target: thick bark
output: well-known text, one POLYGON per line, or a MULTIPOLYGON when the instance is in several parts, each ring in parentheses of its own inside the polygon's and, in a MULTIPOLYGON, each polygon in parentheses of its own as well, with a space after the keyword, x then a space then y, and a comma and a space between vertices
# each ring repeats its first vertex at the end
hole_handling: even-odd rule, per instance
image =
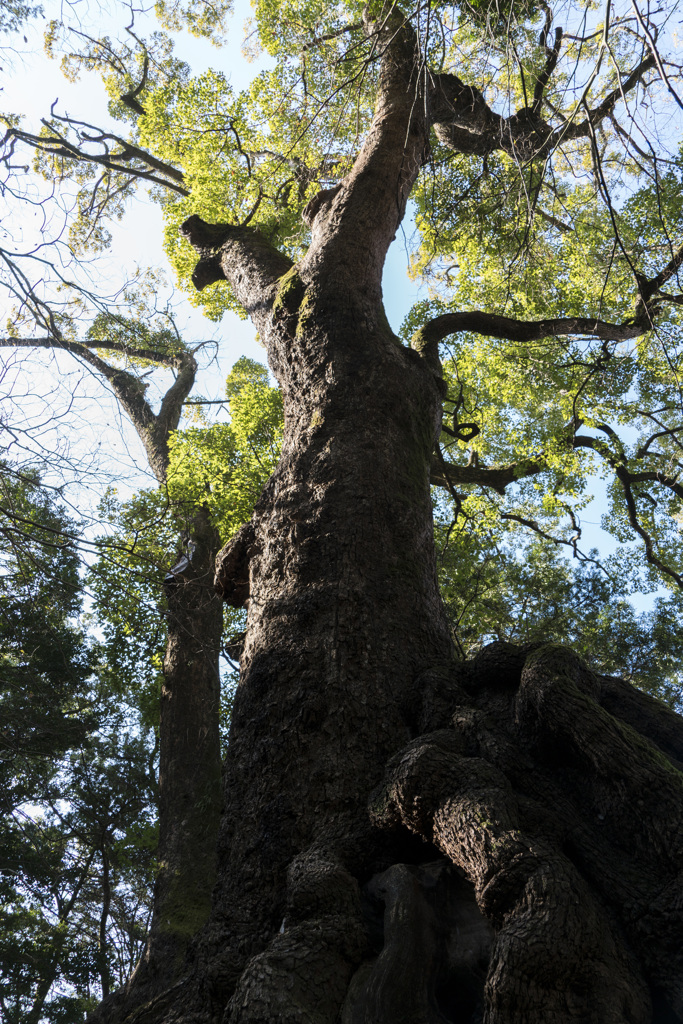
POLYGON ((496 644, 465 667, 454 660, 436 586, 428 481, 430 456, 439 427, 440 385, 426 360, 398 345, 377 311, 368 327, 367 292, 359 299, 311 285, 276 307, 268 338, 280 361, 288 432, 283 459, 257 506, 250 530, 222 562, 221 586, 228 596, 244 585, 244 558, 249 568, 249 622, 229 747, 215 908, 183 985, 157 997, 139 1019, 162 1022, 402 1024, 485 1021, 489 1024, 661 1024, 683 1020, 682 838, 683 832, 683 722, 618 680, 594 678, 571 653, 555 646, 527 650, 496 644))
POLYGON ((186 977, 125 1019, 148 1024, 476 1024, 674 1024, 683 1022, 683 778, 676 763, 683 752, 683 723, 616 680, 595 678, 568 652, 554 646, 525 650, 498 643, 468 665, 456 662, 436 580, 429 479, 432 453, 441 429, 442 385, 433 351, 403 348, 390 330, 381 303, 382 263, 426 147, 425 103, 404 23, 393 18, 378 38, 385 51, 376 119, 351 174, 308 206, 312 248, 294 269, 254 231, 206 226, 193 217, 186 229, 212 276, 225 276, 256 320, 285 399, 285 439, 281 461, 257 505, 252 521, 221 554, 217 583, 227 601, 248 603, 248 623, 225 769, 225 804, 218 847, 219 875, 211 918, 186 965, 186 977))

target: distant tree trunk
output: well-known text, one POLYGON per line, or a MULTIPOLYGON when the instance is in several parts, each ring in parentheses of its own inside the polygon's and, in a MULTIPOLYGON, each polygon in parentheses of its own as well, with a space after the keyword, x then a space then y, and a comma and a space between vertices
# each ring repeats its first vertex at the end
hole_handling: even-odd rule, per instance
POLYGON ((403 347, 389 329, 380 297, 383 261, 426 151, 425 104, 416 93, 411 33, 396 19, 385 23, 386 49, 375 120, 350 175, 310 203, 311 246, 296 269, 254 230, 190 219, 183 230, 202 256, 194 278, 200 286, 225 275, 260 332, 285 398, 285 437, 281 461, 257 505, 252 521, 221 554, 218 577, 225 599, 238 604, 248 592, 248 626, 225 766, 225 804, 218 847, 219 879, 210 922, 187 960, 185 978, 128 1019, 153 1024, 475 1024, 673 1024, 683 1022, 683 721, 618 680, 594 678, 569 651, 553 646, 522 649, 498 643, 467 664, 456 661, 437 587, 429 483, 430 461, 440 427, 442 391, 438 360, 428 344, 419 352, 403 347))
POLYGON ((216 873, 216 842, 221 802, 219 720, 220 685, 219 658, 223 619, 222 605, 214 591, 213 576, 218 539, 206 509, 199 509, 193 517, 191 536, 195 546, 190 566, 168 588, 168 633, 161 700, 159 790, 159 865, 148 954, 155 970, 174 978, 182 964, 188 942, 208 919, 216 873))
POLYGON ((222 603, 214 589, 214 562, 219 540, 206 509, 200 508, 192 515, 189 545, 192 557, 167 585, 168 633, 164 662, 160 712, 158 868, 154 891, 152 919, 145 951, 128 983, 103 1003, 93 1019, 114 1017, 150 1000, 176 982, 182 972, 188 945, 208 919, 216 876, 216 844, 222 799, 221 788, 219 720, 220 688, 219 660, 223 623, 222 603))
MULTIPOLYGON (((135 991, 136 1001, 175 981, 182 966, 188 944, 207 920, 216 873, 216 841, 221 803, 219 719, 220 687, 219 658, 223 623, 222 605, 213 586, 214 562, 220 541, 206 508, 194 508, 184 532, 186 565, 167 577, 168 633, 164 662, 160 713, 158 873, 155 886, 153 911, 146 951, 126 991, 135 991)), ((178 370, 175 382, 163 398, 159 414, 152 413, 147 403, 133 394, 124 404, 145 447, 149 463, 161 486, 166 486, 169 462, 169 438, 181 419, 183 403, 195 382, 197 367, 193 354, 183 349, 177 356, 178 370)))
MULTIPOLYGON (((214 561, 220 542, 206 507, 193 509, 183 530, 187 562, 172 577, 166 588, 168 633, 164 662, 160 713, 158 866, 150 931, 145 952, 128 984, 105 1001, 101 1013, 115 1012, 148 1000, 178 979, 189 943, 207 920, 216 876, 216 844, 221 802, 219 719, 220 687, 219 661, 223 624, 222 604, 214 589, 214 561)), ((159 352, 159 361, 174 366, 176 379, 163 397, 158 414, 154 413, 135 374, 112 367, 85 346, 73 344, 68 349, 92 365, 109 381, 141 440, 150 467, 161 487, 166 487, 169 464, 169 438, 179 424, 184 403, 196 380, 197 364, 191 351, 183 348, 169 356, 159 352)), ((160 584, 165 571, 160 567, 160 584)), ((144 352, 148 359, 156 353, 144 352)))

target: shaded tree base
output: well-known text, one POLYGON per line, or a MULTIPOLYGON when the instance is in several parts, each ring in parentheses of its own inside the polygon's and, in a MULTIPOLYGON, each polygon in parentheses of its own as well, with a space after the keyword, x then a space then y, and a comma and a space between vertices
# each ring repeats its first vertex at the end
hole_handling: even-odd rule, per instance
POLYGON ((370 788, 364 822, 348 815, 333 842, 330 831, 302 850, 292 850, 279 872, 260 889, 243 876, 223 878, 211 922, 194 952, 185 980, 136 1007, 120 1005, 100 1019, 134 1022, 221 1022, 225 1024, 523 1024, 679 1024, 683 1019, 683 773, 683 719, 619 679, 594 676, 570 651, 552 645, 525 649, 496 643, 451 676, 429 673, 421 680, 422 700, 411 740, 388 761, 383 779, 370 788), (240 916, 246 894, 254 911, 250 920, 240 916))

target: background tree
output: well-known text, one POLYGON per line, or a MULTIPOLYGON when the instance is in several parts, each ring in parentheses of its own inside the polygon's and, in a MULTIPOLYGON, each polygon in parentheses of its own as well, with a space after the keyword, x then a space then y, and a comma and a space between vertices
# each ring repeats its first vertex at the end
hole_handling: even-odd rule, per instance
MULTIPOLYGON (((192 556, 169 588, 168 629, 161 698, 159 788, 159 865, 147 961, 152 972, 167 969, 171 974, 202 914, 202 904, 207 910, 215 872, 213 842, 202 842, 202 832, 216 832, 219 806, 219 660, 223 614, 212 588, 213 560, 219 543, 205 507, 201 505, 184 509, 183 521, 177 529, 192 556), (172 881, 187 876, 196 886, 193 898, 196 913, 191 923, 173 895, 172 881), (156 942, 164 949, 157 955, 156 942)), ((178 425, 184 404, 195 382, 198 362, 172 329, 100 314, 83 342, 70 340, 47 304, 30 291, 24 305, 46 332, 43 337, 27 339, 5 338, 4 345, 58 348, 69 352, 93 368, 110 385, 142 441, 150 467, 161 487, 166 487, 171 433, 178 425), (145 397, 145 383, 136 372, 108 362, 96 350, 126 359, 174 367, 176 375, 156 414, 145 397)))
POLYGON ((140 728, 134 692, 120 687, 116 693, 104 683, 101 646, 88 637, 79 621, 83 597, 78 528, 54 494, 41 486, 38 476, 4 463, 1 476, 3 556, 0 577, 0 671, 2 809, 0 879, 2 930, 0 945, 0 1006, 7 1022, 78 1021, 96 1004, 97 995, 123 983, 143 951, 153 874, 152 856, 155 848, 155 780, 148 769, 152 750, 148 731, 140 728))
MULTIPOLYGON (((177 555, 179 520, 193 516, 201 503, 228 535, 248 518, 256 496, 278 455, 282 404, 264 369, 243 359, 234 369, 227 386, 233 422, 176 435, 172 489, 146 491, 122 504, 111 494, 102 508, 111 526, 87 575, 91 613, 101 639, 94 645, 63 620, 78 611, 84 581, 80 570, 81 538, 76 526, 54 514, 41 531, 33 509, 10 474, 4 493, 5 534, 13 553, 2 580, 7 602, 2 622, 6 787, 13 815, 7 819, 3 866, 6 941, 0 952, 7 1020, 82 1019, 84 1009, 126 981, 139 960, 148 937, 155 854, 163 853, 157 842, 159 717, 168 616, 163 579, 177 555), (61 615, 66 638, 74 638, 67 646, 56 630, 55 615, 61 615), (36 559, 42 543, 50 557, 45 567, 36 559), (22 665, 9 672, 17 648, 23 655, 22 665), (47 600, 52 618, 40 626, 47 600), (65 702, 69 716, 54 717, 65 702), (188 452, 194 472, 190 487, 188 452), (31 735, 41 736, 34 752, 31 735), (221 475, 215 472, 216 459, 221 458, 221 475), (31 601, 20 601, 27 588, 31 601), (66 592, 66 603, 53 600, 66 592)), ((239 647, 240 613, 228 614, 226 648, 239 647)), ((215 839, 204 830, 196 839, 209 858, 214 855, 215 839)), ((42 493, 30 475, 25 484, 36 501, 42 493)), ((227 714, 231 699, 229 688, 221 698, 227 714)), ((218 707, 213 706, 214 728, 218 732, 218 707)))

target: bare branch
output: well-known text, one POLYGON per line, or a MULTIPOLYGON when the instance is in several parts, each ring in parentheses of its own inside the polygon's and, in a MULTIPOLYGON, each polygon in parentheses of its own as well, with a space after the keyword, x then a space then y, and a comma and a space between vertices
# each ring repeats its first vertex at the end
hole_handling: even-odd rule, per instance
POLYGON ((177 428, 184 403, 194 384, 197 371, 197 363, 192 353, 186 350, 171 355, 144 349, 134 349, 120 343, 101 340, 89 340, 83 343, 70 341, 62 337, 57 326, 51 336, 39 338, 0 338, 0 347, 58 349, 68 352, 89 365, 109 383, 129 417, 146 451, 151 468, 160 484, 165 482, 168 465, 168 443, 170 432, 177 428), (155 415, 145 397, 145 386, 138 376, 118 367, 112 366, 94 352, 91 347, 104 348, 127 355, 151 360, 179 367, 179 372, 174 382, 163 398, 159 414, 155 415))
POLYGON ((166 187, 180 195, 187 196, 191 193, 179 183, 184 181, 183 172, 169 164, 160 160, 147 151, 109 132, 101 132, 94 126, 57 115, 53 116, 77 129, 80 143, 75 144, 58 132, 50 122, 43 120, 45 126, 53 135, 37 135, 15 127, 9 128, 0 144, 6 151, 3 162, 7 165, 13 154, 16 142, 22 142, 49 156, 60 157, 76 162, 92 163, 104 167, 110 171, 166 187), (94 143, 103 146, 103 153, 91 153, 81 147, 85 143, 94 143), (109 142, 121 147, 119 152, 110 153, 109 142), (97 134, 91 136, 83 132, 84 128, 92 129, 97 134), (132 164, 136 160, 142 163, 142 167, 132 164))
POLYGON ((683 577, 660 559, 655 550, 655 544, 649 533, 638 520, 637 508, 631 487, 632 479, 625 467, 618 467, 615 471, 617 477, 622 485, 628 514, 629 523, 634 530, 643 540, 647 561, 675 581, 678 586, 683 589, 683 577))
POLYGON ((657 49, 656 44, 649 29, 642 16, 635 0, 631 0, 631 4, 637 20, 651 53, 651 59, 656 65, 662 80, 680 108, 683 109, 683 102, 674 89, 667 75, 657 49))
POLYGON ((555 148, 561 141, 590 136, 591 126, 595 127, 606 117, 611 114, 618 101, 631 91, 642 79, 645 74, 655 66, 655 60, 651 57, 647 57, 611 92, 594 109, 589 109, 584 99, 583 104, 587 111, 586 119, 577 124, 573 124, 559 129, 556 133, 550 148, 555 148))
MULTIPOLYGON (((556 66, 562 41, 563 31, 559 26, 555 31, 555 41, 552 48, 546 47, 546 63, 537 81, 534 91, 534 97, 532 105, 532 111, 539 115, 545 89, 556 66)), ((543 40, 545 46, 545 40, 546 32, 543 40)), ((547 16, 549 19, 549 10, 547 16)))
POLYGON ((577 317, 545 319, 537 321, 525 321, 480 311, 465 311, 444 314, 432 319, 411 338, 411 347, 422 352, 427 346, 432 347, 451 334, 467 331, 524 343, 543 339, 548 337, 576 335, 593 337, 611 341, 626 341, 642 335, 647 328, 641 323, 614 324, 594 319, 577 317))
POLYGON ((448 489, 454 484, 467 485, 477 485, 491 488, 501 495, 505 492, 506 487, 519 480, 540 473, 547 467, 538 462, 526 461, 502 467, 487 468, 482 465, 458 465, 445 460, 442 455, 434 455, 430 471, 430 484, 448 489))

